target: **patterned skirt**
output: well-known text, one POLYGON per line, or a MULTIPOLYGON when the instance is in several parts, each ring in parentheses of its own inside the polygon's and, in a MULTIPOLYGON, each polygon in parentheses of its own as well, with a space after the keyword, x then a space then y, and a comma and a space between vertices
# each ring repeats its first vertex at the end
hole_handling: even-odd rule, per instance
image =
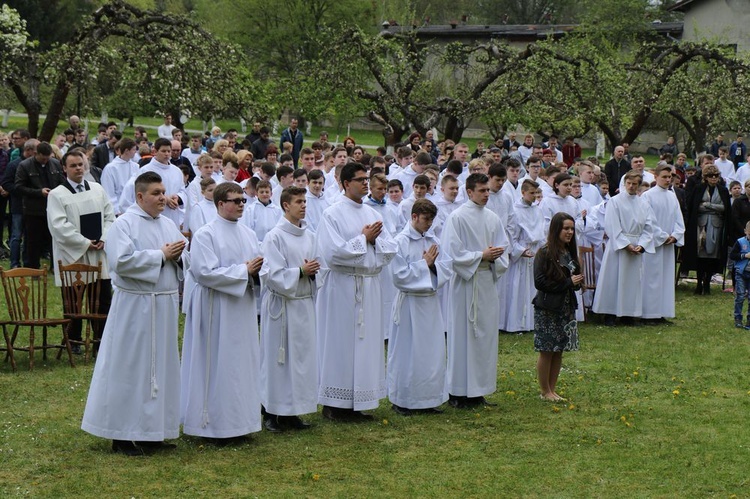
POLYGON ((575 319, 575 307, 569 292, 565 298, 562 310, 552 311, 534 307, 534 350, 540 352, 578 351, 579 345, 577 321, 575 319))

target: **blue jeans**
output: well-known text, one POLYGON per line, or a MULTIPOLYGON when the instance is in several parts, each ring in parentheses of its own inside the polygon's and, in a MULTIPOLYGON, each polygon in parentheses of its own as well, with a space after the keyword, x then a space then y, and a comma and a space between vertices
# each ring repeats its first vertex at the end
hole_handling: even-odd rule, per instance
MULTIPOLYGON (((748 299, 748 291, 750 291, 750 277, 747 277, 735 267, 735 283, 734 290, 735 294, 734 317, 736 323, 742 323, 742 309, 745 299, 748 299)), ((750 324, 750 302, 749 300, 747 314, 747 320, 750 324)))
POLYGON ((11 268, 21 267, 21 259, 22 245, 21 243, 23 231, 23 214, 11 214, 10 237, 10 260, 11 268))

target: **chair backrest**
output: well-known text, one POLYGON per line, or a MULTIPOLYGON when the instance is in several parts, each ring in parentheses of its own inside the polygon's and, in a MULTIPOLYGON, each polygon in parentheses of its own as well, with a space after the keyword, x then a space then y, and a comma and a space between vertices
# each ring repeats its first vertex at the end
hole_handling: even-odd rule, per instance
POLYGON ((586 290, 596 289, 596 282, 597 280, 595 263, 594 252, 593 248, 584 246, 579 246, 578 250, 583 269, 584 281, 582 288, 586 290))
POLYGON ((65 315, 80 315, 93 314, 98 311, 101 285, 100 278, 102 266, 101 261, 95 266, 83 264, 76 264, 64 265, 58 259, 58 268, 62 286, 63 302, 63 310, 65 315))
POLYGON ((46 266, 41 269, 19 268, 8 270, 0 269, 0 278, 2 282, 9 317, 11 321, 22 321, 47 319, 47 270, 46 266))

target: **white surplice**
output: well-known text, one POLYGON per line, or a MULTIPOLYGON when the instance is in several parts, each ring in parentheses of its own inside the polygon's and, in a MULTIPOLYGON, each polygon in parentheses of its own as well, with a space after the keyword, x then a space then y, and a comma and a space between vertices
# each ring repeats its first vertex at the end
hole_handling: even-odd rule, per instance
POLYGON ((270 202, 267 206, 258 201, 250 206, 247 206, 239 222, 254 231, 258 239, 262 244, 267 233, 277 225, 279 221, 283 216, 283 212, 279 205, 270 202))
POLYGON ((261 309, 261 398, 267 412, 278 416, 293 416, 317 412, 317 380, 316 329, 314 303, 316 287, 315 280, 308 276, 301 276, 300 269, 307 261, 317 260, 315 234, 306 230, 305 220, 299 228, 283 218, 267 235, 263 243, 264 262, 260 275, 262 284, 266 290, 261 309))
POLYGON ((562 212, 566 213, 574 219, 576 231, 576 238, 580 240, 580 235, 583 230, 583 220, 581 216, 581 211, 575 198, 569 195, 564 198, 553 192, 543 197, 539 205, 544 218, 544 223, 545 235, 548 233, 551 220, 555 214, 562 212))
POLYGON ((643 254, 644 276, 642 282, 643 304, 642 317, 650 319, 657 318, 671 318, 675 316, 675 247, 679 247, 684 245, 685 226, 679 203, 673 191, 656 186, 647 191, 640 196, 651 206, 653 214, 653 227, 655 252, 643 254), (673 244, 664 246, 664 241, 670 236, 674 236, 677 241, 673 244))
POLYGON ((261 255, 260 246, 254 233, 246 227, 218 216, 194 234, 191 244, 189 273, 194 284, 188 301, 182 352, 181 417, 184 434, 215 438, 230 438, 261 430, 261 403, 259 378, 260 358, 255 299, 252 289, 252 281, 247 271, 246 262, 261 255))
POLYGON ((482 261, 482 253, 488 246, 498 246, 508 248, 508 240, 502 221, 490 210, 470 200, 452 213, 447 219, 441 240, 442 256, 450 261, 453 273, 450 282, 450 306, 448 310, 448 355, 447 382, 449 393, 458 396, 478 397, 492 393, 496 390, 498 351, 498 327, 499 319, 496 305, 499 301, 496 282, 508 267, 509 256, 508 251, 492 262, 482 261))
POLYGON ((306 195, 306 210, 305 219, 308 225, 308 230, 316 231, 323 212, 329 205, 328 199, 326 197, 322 192, 320 196, 316 196, 308 191, 306 195))
MULTIPOLYGON (((508 192, 501 189, 497 192, 491 192, 489 198, 486 208, 494 212, 500 219, 506 235, 506 244, 502 245, 509 253, 511 249, 510 247, 511 235, 515 230, 515 219, 514 202, 508 192)), ((496 285, 499 297, 498 308, 498 328, 501 329, 504 324, 509 313, 505 296, 512 285, 508 280, 507 272, 504 272, 497 280, 496 285)))
MULTIPOLYGON (((393 276, 391 267, 388 265, 380 273, 383 316, 384 338, 389 340, 390 334, 390 327, 393 304, 397 294, 397 290, 393 283, 393 276)), ((379 213, 383 221, 383 226, 391 238, 398 234, 397 229, 399 222, 399 218, 398 207, 388 203, 385 199, 381 202, 376 201, 369 195, 363 200, 363 204, 370 207, 379 213)))
MULTIPOLYGON (((178 345, 178 288, 182 273, 176 262, 165 261, 161 246, 185 239, 171 220, 162 216, 152 218, 137 205, 133 205, 113 223, 108 233, 105 248, 114 291, 112 303, 95 365, 81 429, 96 436, 120 440, 160 441, 179 437, 180 372, 178 345)), ((186 252, 181 259, 186 260, 186 252)))
POLYGON ((218 215, 217 209, 214 201, 202 197, 200 201, 191 207, 189 212, 190 214, 189 229, 194 233, 202 227, 216 219, 218 215))
POLYGON ((318 229, 318 247, 325 267, 319 276, 319 291, 316 306, 317 319, 319 380, 318 401, 321 405, 358 410, 374 409, 386 393, 385 379, 383 319, 380 272, 392 260, 397 247, 387 231, 383 230, 373 245, 368 243, 362 233, 364 226, 383 219, 370 207, 343 196, 339 202, 326 209, 318 229))
POLYGON ((546 240, 544 231, 543 216, 538 205, 533 203, 529 205, 520 198, 515 205, 515 222, 511 237, 509 266, 505 275, 506 293, 499 298, 505 302, 505 317, 501 317, 500 329, 509 332, 532 331, 534 327, 533 307, 531 302, 536 292, 534 284, 533 269, 534 257, 526 257, 522 256, 527 249, 535 254, 544 245, 546 240))
POLYGON ((399 291, 393 312, 388 350, 387 374, 389 399, 395 405, 411 409, 422 409, 438 407, 448 399, 446 384, 446 349, 444 335, 444 325, 437 290, 450 280, 450 270, 447 260, 435 261, 435 274, 429 268, 422 255, 434 244, 439 245, 438 239, 429 234, 423 235, 417 232, 410 223, 395 239, 398 248, 396 256, 391 263, 394 283, 399 291))
POLYGON ((640 197, 623 192, 609 199, 606 206, 605 221, 605 230, 609 238, 603 257, 601 269, 597 281, 597 287, 593 304, 593 312, 600 314, 608 314, 620 317, 642 317, 642 280, 644 276, 644 254, 631 254, 625 248, 630 244, 643 247, 646 253, 654 253, 655 249, 653 240, 652 211, 648 203, 640 197))
POLYGON ((103 251, 89 250, 91 240, 81 235, 80 216, 88 214, 97 213, 101 214, 102 241, 106 241, 107 233, 115 219, 115 215, 109 199, 105 191, 99 184, 92 182, 88 184, 89 189, 75 194, 69 190, 66 185, 60 185, 50 192, 47 199, 47 219, 53 245, 55 285, 62 286, 57 260, 61 260, 64 265, 78 263, 96 266, 101 260, 102 266, 101 279, 109 279, 107 260, 103 251))
POLYGON ((120 208, 119 201, 121 195, 124 187, 133 176, 137 176, 139 169, 138 164, 133 161, 123 161, 120 157, 116 157, 113 161, 106 165, 101 174, 101 184, 108 196, 112 205, 116 215, 120 214, 125 210, 120 208))

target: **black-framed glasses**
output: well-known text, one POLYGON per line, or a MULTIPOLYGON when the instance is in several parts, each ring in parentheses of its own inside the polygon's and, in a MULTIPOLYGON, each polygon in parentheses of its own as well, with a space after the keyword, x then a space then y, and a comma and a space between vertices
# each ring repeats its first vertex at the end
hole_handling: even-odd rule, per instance
POLYGON ((370 179, 367 177, 361 177, 357 178, 354 178, 350 180, 353 181, 365 183, 369 183, 370 179))
POLYGON ((243 198, 239 198, 229 199, 224 202, 229 202, 233 203, 237 205, 245 204, 247 203, 247 199, 243 198))

